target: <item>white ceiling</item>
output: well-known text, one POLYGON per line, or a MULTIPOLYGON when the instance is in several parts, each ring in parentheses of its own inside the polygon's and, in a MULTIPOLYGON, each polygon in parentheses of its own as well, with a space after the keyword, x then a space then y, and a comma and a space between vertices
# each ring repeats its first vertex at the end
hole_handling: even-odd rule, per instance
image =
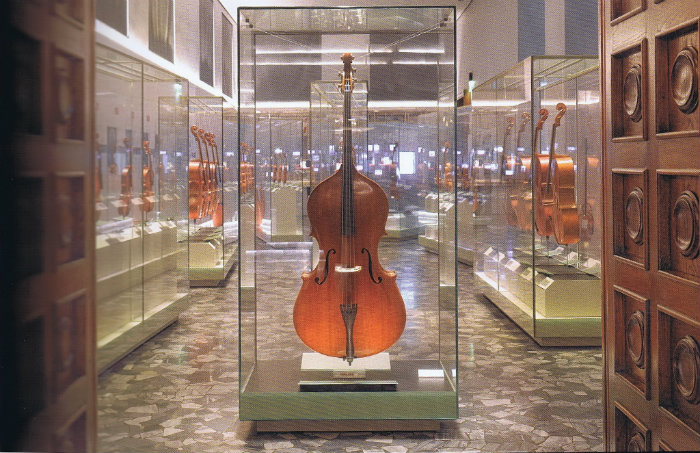
POLYGON ((237 17, 237 8, 242 6, 245 7, 278 7, 282 6, 313 7, 361 7, 384 6, 390 7, 395 6, 456 6, 456 17, 460 16, 465 8, 470 4, 472 0, 354 0, 356 1, 348 0, 220 0, 235 20, 237 17))

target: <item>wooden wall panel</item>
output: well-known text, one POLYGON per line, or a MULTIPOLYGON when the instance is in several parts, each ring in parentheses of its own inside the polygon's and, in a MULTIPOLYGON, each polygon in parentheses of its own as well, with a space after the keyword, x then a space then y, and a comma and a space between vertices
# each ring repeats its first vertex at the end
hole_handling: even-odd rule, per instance
POLYGON ((700 450, 700 220, 698 212, 698 196, 700 192, 700 110, 697 105, 700 1, 694 0, 636 1, 628 0, 600 0, 604 170, 604 289, 603 306, 605 429, 606 448, 613 450, 700 450))

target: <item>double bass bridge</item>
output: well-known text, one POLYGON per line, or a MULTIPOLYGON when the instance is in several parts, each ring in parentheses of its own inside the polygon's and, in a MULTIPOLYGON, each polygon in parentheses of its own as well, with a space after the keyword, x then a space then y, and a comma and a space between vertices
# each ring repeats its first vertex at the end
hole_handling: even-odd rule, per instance
POLYGON ((358 266, 348 267, 341 265, 336 265, 335 268, 335 272, 343 274, 346 273, 357 273, 361 271, 362 270, 362 266, 358 266))

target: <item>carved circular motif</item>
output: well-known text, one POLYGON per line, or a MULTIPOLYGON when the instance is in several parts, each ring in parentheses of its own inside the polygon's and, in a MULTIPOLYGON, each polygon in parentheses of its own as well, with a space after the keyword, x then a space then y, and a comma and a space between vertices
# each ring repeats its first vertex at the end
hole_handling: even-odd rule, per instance
POLYGON ((643 217, 643 193, 641 188, 635 187, 628 195, 625 202, 625 228, 628 235, 635 243, 640 245, 644 242, 643 233, 644 226, 643 217))
POLYGON ((698 102, 698 92, 697 67, 698 53, 694 46, 688 46, 681 50, 676 57, 673 65, 671 74, 672 94, 674 100, 679 109, 684 113, 688 114, 693 112, 697 108, 698 102))
POLYGON ((645 368, 645 323, 645 318, 643 312, 637 310, 632 313, 627 322, 625 330, 627 351, 635 364, 638 368, 645 368))
POLYGON ((674 226, 673 237, 675 244, 683 255, 689 259, 693 259, 698 255, 699 247, 699 234, 698 230, 699 224, 699 218, 698 197, 693 191, 684 191, 678 198, 675 203, 673 208, 674 226))
POLYGON ((673 377, 676 388, 683 398, 692 404, 697 404, 700 400, 700 348, 696 340, 692 336, 688 335, 679 340, 676 345, 673 352, 673 377))
POLYGON ((642 117, 642 87, 641 66, 637 64, 632 66, 628 71, 625 77, 623 85, 623 104, 625 113, 626 113, 631 121, 636 122, 640 121, 642 117))
POLYGON ((643 452, 647 450, 644 437, 641 433, 637 432, 632 435, 628 442, 626 450, 632 452, 643 452))

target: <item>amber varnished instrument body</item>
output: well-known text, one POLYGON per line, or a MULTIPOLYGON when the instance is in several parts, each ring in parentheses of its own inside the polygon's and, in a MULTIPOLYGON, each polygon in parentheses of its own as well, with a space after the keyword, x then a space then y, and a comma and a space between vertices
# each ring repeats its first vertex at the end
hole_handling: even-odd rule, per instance
POLYGON ((214 158, 215 182, 215 206, 212 213, 212 221, 215 228, 223 225, 223 169, 220 164, 218 146, 215 139, 215 136, 212 132, 207 135, 208 142, 212 150, 214 158))
MULTIPOLYGON (((396 284, 396 273, 382 269, 377 256, 379 239, 384 235, 389 208, 386 193, 378 184, 353 169, 353 181, 355 200, 355 234, 352 238, 355 252, 351 259, 363 270, 352 275, 354 300, 358 307, 354 328, 355 357, 369 356, 380 352, 391 346, 403 332, 406 316, 403 300, 396 284), (374 284, 370 274, 370 255, 373 278, 381 284, 374 284)), ((344 357, 346 349, 345 327, 338 308, 343 299, 343 278, 348 278, 335 270, 343 245, 341 231, 341 203, 342 173, 339 169, 335 174, 323 181, 312 191, 308 201, 308 214, 312 229, 311 234, 317 241, 321 250, 325 251, 323 258, 314 270, 302 275, 302 286, 294 306, 294 324, 299 336, 305 344, 316 351, 329 356, 344 357), (316 282, 324 280, 326 259, 329 263, 326 281, 320 285, 316 282)))
MULTIPOLYGON (((532 156, 522 156, 520 169, 518 179, 520 187, 520 193, 515 203, 515 209, 519 228, 524 231, 532 231, 533 203, 533 190, 530 186, 532 166, 532 156)), ((533 153, 535 154, 539 153, 539 144, 544 123, 548 117, 549 113, 547 109, 542 108, 539 112, 540 117, 535 128, 534 136, 533 153)))
POLYGON ((195 220, 203 217, 203 213, 202 209, 204 205, 205 188, 205 182, 204 161, 199 137, 198 133, 199 129, 197 126, 191 126, 191 132, 198 146, 199 159, 190 160, 188 166, 189 203, 189 219, 195 220))
MULTIPOLYGON (((522 115, 522 121, 518 130, 514 153, 506 157, 504 170, 507 177, 507 183, 506 187, 507 193, 506 219, 509 225, 518 226, 522 229, 524 229, 521 225, 521 220, 518 213, 518 208, 522 193, 527 189, 528 179, 521 173, 522 169, 522 161, 523 157, 520 151, 521 140, 522 134, 530 120, 530 114, 524 111, 522 115)), ((527 167, 529 173, 529 159, 527 167)))
POLYGON ((132 184, 132 157, 129 139, 125 137, 124 144, 126 149, 129 153, 130 159, 129 164, 122 169, 121 178, 121 184, 120 205, 118 208, 118 213, 123 216, 127 216, 130 211, 132 184))
POLYGON ((154 184, 154 172, 152 167, 152 163, 150 145, 150 141, 144 141, 143 145, 144 151, 147 157, 146 164, 143 169, 142 177, 143 193, 143 202, 141 205, 141 210, 146 213, 151 212, 154 207, 154 192, 153 188, 154 184))
POLYGON ((202 217, 207 217, 211 215, 214 209, 215 197, 215 183, 214 179, 215 173, 214 168, 214 164, 211 157, 209 149, 209 144, 206 131, 200 128, 198 134, 199 139, 205 150, 204 171, 205 178, 204 189, 204 204, 202 210, 202 217))
POLYGON ((370 356, 389 348, 402 335, 406 318, 404 303, 396 283, 396 274, 381 268, 378 257, 378 244, 385 231, 389 208, 387 195, 379 185, 356 170, 352 153, 351 94, 354 84, 351 64, 353 57, 349 54, 343 54, 344 69, 340 87, 344 95, 343 130, 343 163, 338 171, 315 187, 309 196, 307 207, 312 236, 316 239, 323 256, 315 269, 302 275, 302 286, 295 302, 293 320, 297 333, 302 341, 313 350, 329 356, 341 357, 351 363, 354 358, 370 356))

